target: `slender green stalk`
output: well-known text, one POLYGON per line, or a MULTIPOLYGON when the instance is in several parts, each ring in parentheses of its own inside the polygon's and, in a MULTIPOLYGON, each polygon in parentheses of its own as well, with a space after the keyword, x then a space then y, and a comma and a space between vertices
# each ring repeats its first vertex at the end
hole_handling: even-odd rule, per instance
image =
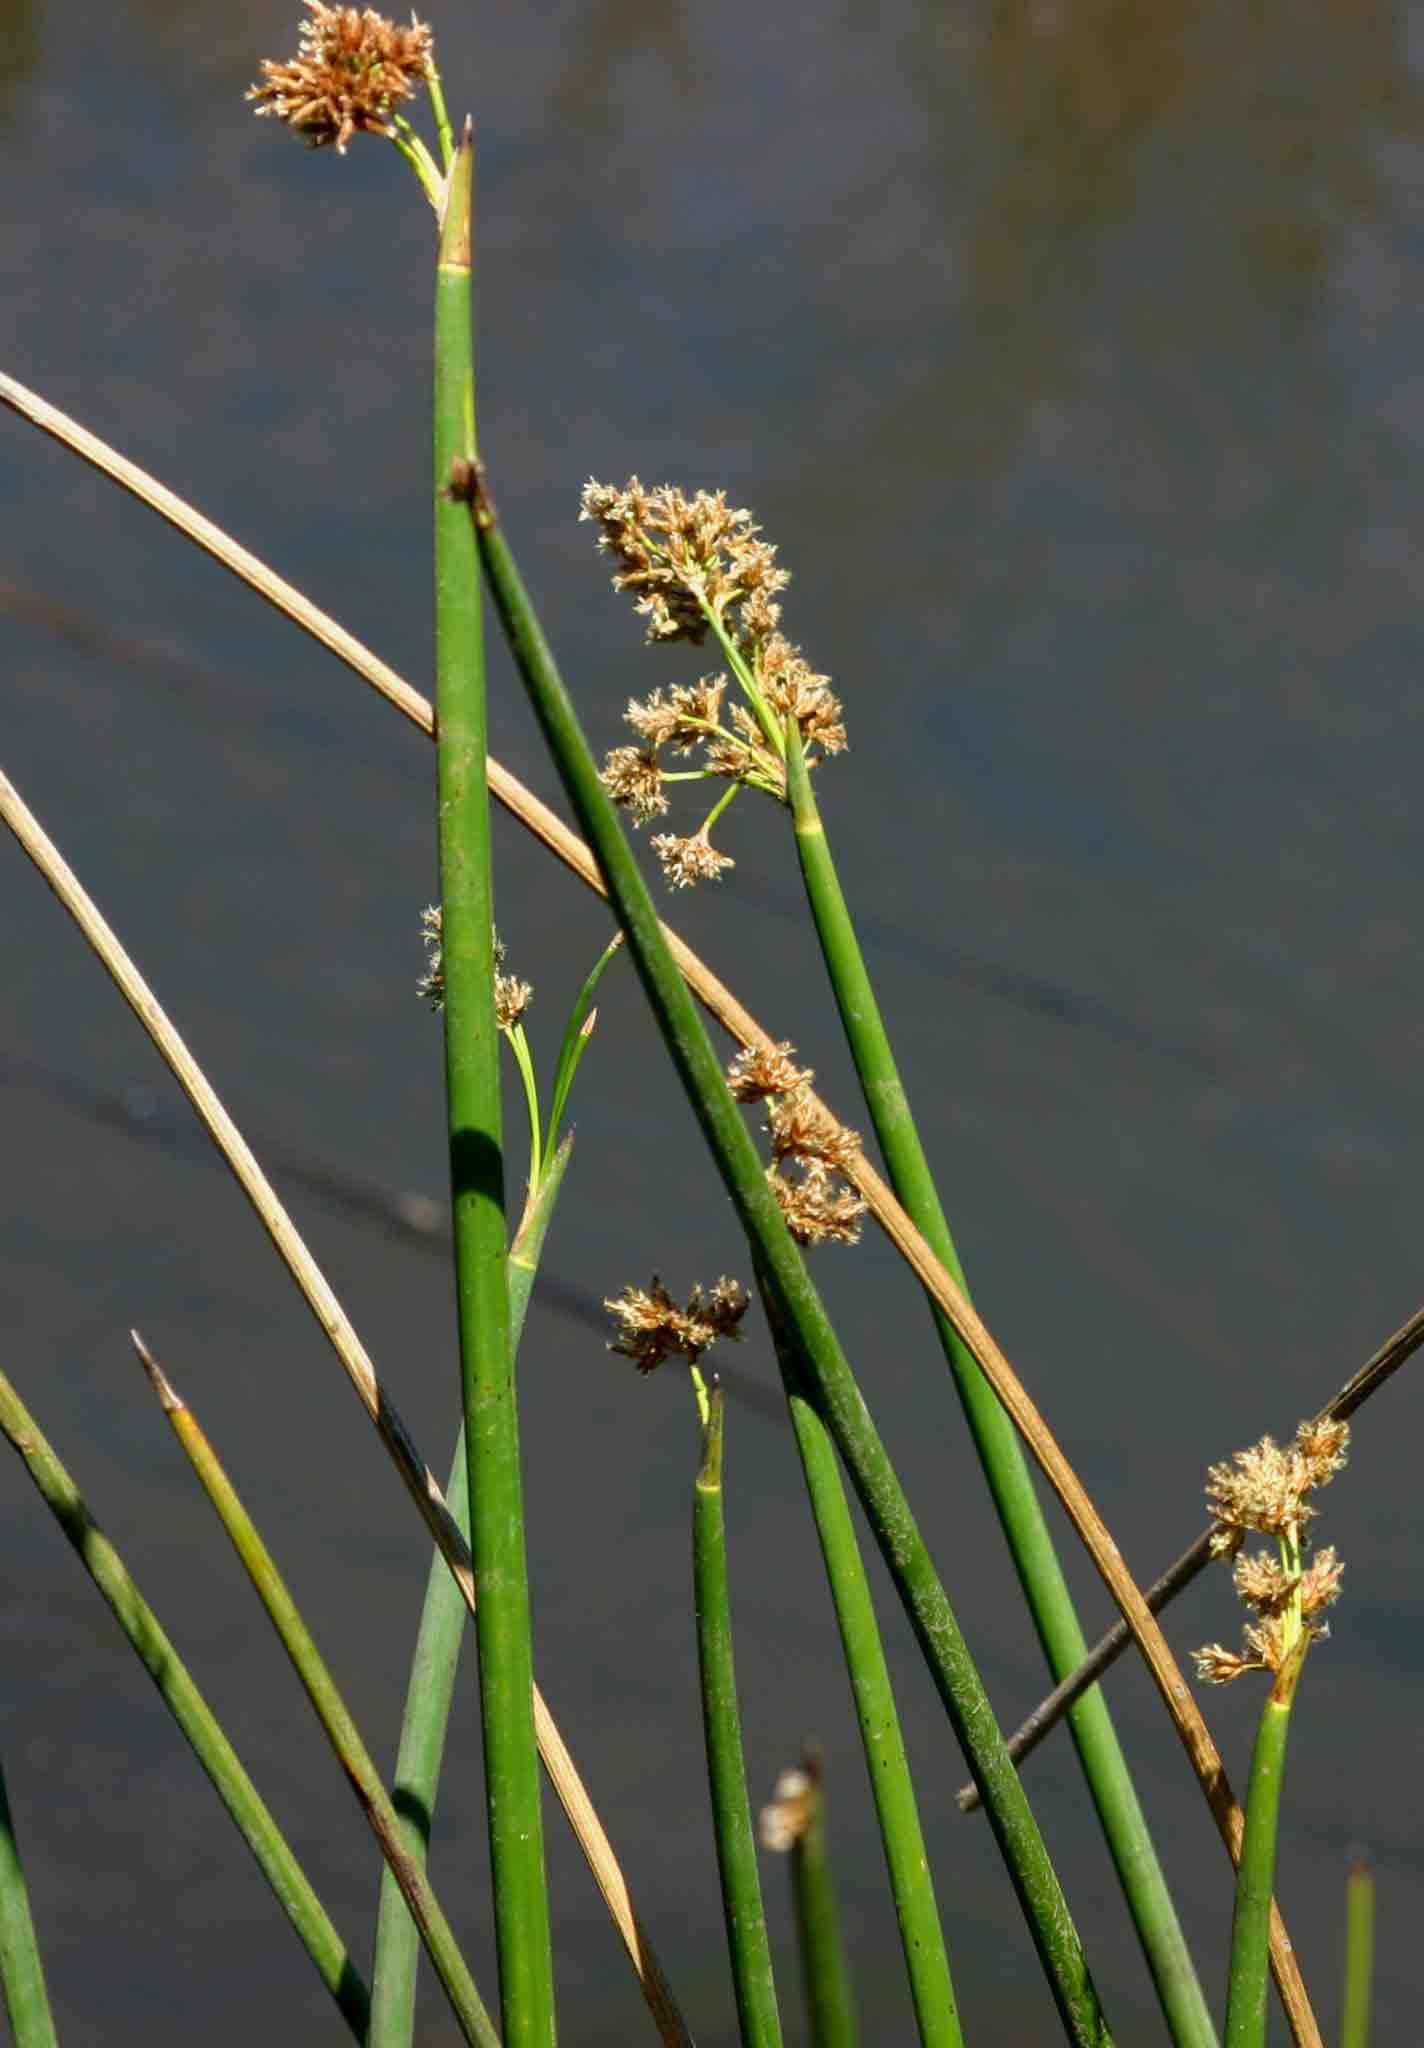
MULTIPOLYGON (((840 884, 804 761, 799 732, 788 724, 787 771, 796 845, 807 894, 842 1023, 894 1192, 943 1265, 966 1287, 964 1275, 904 1089, 840 884)), ((1079 1700, 1069 1717, 1073 1738, 1176 2048, 1215 2048, 1216 2031, 1102 1691, 1096 1689, 1079 1700)), ((1087 1646, 1017 1432, 979 1367, 937 1303, 929 1304, 1035 1626, 1055 1679, 1075 1670, 1087 1646)))
POLYGON ((365 2041, 370 1996, 360 1973, 259 1794, 172 1644, 115 1550, 91 1516, 79 1490, 8 1379, 0 1373, 0 1430, 19 1454, 32 1481, 115 1616, 233 1820, 356 2039, 365 2041))
POLYGON ((508 1313, 498 1037, 494 1004, 494 923, 488 795, 485 688, 478 562, 469 517, 453 492, 476 459, 471 312, 472 143, 467 129, 450 171, 436 270, 434 423, 437 758, 446 1064, 457 1303, 471 1516, 487 1811, 503 2022, 507 2048, 551 2048, 555 2038, 554 1991, 540 1783, 532 1706, 532 1652, 517 1412, 508 1313))
POLYGON ((436 125, 441 164, 447 174, 455 154, 455 141, 439 72, 432 62, 426 76, 426 85, 436 125))
POLYGON ((1281 1794, 1291 1708, 1311 1636, 1302 1636, 1276 1675, 1264 1707, 1254 1747, 1246 1804, 1244 1832, 1236 1885, 1223 2048, 1266 2048, 1270 1910, 1273 1891, 1281 1794))
POLYGON ((723 1504, 723 1392, 716 1384, 710 1391, 694 1499, 693 1540, 695 1604, 704 1729, 717 1857, 742 2044, 744 2048, 780 2048, 782 2034, 753 1833, 734 1672, 723 1504))
MULTIPOLYGON (((439 1550, 432 1559, 407 1691, 392 1795, 408 1856, 425 1868, 456 1677, 468 1611, 461 1591, 439 1550)), ((405 2048, 413 2037, 420 1937, 391 1869, 383 1868, 373 1964, 371 2020, 366 2048, 405 2048)), ((516 1355, 543 1243, 572 1148, 571 1135, 553 1156, 511 1248, 508 1262, 511 1344, 516 1355)), ((447 1507, 467 1541, 469 1533, 468 1478, 462 1426, 457 1438, 446 1493, 447 1507)))
POLYGON ((972 1660, 901 1487, 777 1202, 698 1014, 667 946, 647 889, 606 792, 498 523, 478 470, 470 480, 471 507, 484 567, 507 637, 565 789, 597 860, 649 1002, 740 1221, 764 1267, 797 1355, 804 1362, 815 1402, 850 1473, 985 1803, 1070 2040, 1098 2048, 1110 2038, 1073 1921, 972 1660))
POLYGON ((1373 1871, 1359 1856, 1352 1863, 1348 1879, 1345 1954, 1339 2048, 1370 2048, 1375 1911, 1375 1888, 1373 1871))
POLYGON ((809 1774, 809 1811, 789 1850, 789 1862, 811 2048, 859 2048, 860 2034, 843 1944, 826 1839, 823 1781, 819 1770, 809 1774))
POLYGON ((173 1430, 218 1515, 271 1620, 387 1862, 397 1875, 464 2037, 476 2048, 499 2048, 499 2039, 424 1871, 406 1854, 399 1819, 361 1736, 267 1548, 192 1411, 178 1395, 138 1334, 131 1332, 135 1348, 173 1430))
POLYGON ((811 2048, 858 2048, 860 2036, 854 2008, 825 1845, 823 1823, 819 1814, 789 1853, 811 2048))
POLYGON ((0 1980, 16 2048, 57 2048, 57 2040, 4 1775, 0 1767, 0 1980))
POLYGON ((830 1437, 806 1392, 769 1289, 763 1289, 772 1333, 836 1615, 872 1791, 920 2036, 926 2048, 962 2048, 963 2042, 944 1937, 910 1769, 871 1592, 830 1437))
POLYGON ((616 932, 583 983, 570 1011, 556 1063, 543 1150, 547 1156, 557 1143, 570 1092, 589 1039, 593 1019, 596 1015, 592 1008, 593 998, 604 974, 622 943, 622 934, 616 932))

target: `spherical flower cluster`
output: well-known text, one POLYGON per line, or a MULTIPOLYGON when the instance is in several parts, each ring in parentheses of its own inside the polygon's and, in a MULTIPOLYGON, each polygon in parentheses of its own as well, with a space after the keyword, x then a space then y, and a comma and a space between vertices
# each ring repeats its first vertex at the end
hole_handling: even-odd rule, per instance
POLYGON ((404 28, 369 9, 324 5, 322 0, 306 0, 310 18, 302 27, 297 57, 283 62, 263 60, 261 80, 247 91, 259 114, 278 118, 297 131, 312 148, 334 146, 342 155, 356 132, 391 135, 390 114, 395 103, 411 97, 432 71, 432 31, 414 19, 404 28))

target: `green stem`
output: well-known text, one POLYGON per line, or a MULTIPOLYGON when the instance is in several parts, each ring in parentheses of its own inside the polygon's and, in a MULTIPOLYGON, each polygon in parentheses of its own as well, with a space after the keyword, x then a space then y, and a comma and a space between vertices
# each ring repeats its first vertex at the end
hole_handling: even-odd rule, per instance
POLYGON ((557 1142, 569 1096, 590 1035, 593 997, 605 972, 622 944, 622 934, 615 932, 582 985, 568 1016, 556 1063, 544 1147, 545 1155, 551 1154, 557 1142))
MULTIPOLYGON (((787 770, 797 852, 825 963, 863 1094, 895 1194, 942 1264, 965 1286, 964 1274, 904 1089, 834 865, 795 725, 788 727, 787 770)), ((1096 1688, 1077 1702, 1068 1717, 1075 1745, 1176 2048, 1215 2048, 1215 2028, 1103 1694, 1096 1688)), ((1075 1670, 1088 1648, 1020 1439, 984 1375, 936 1302, 930 1308, 1036 1629, 1055 1679, 1075 1670)))
POLYGON ((1302 1635, 1276 1676, 1262 1714, 1253 1753, 1236 1887, 1223 2048, 1266 2048, 1269 1965, 1269 1927, 1284 1767, 1293 1698, 1311 1638, 1302 1635))
POLYGON ((738 2015, 743 2048, 780 2048, 782 2036, 753 1834, 734 1672, 723 1504, 723 1391, 712 1385, 694 1499, 693 1538, 695 1607, 704 1728, 717 1857, 738 2015))
POLYGON ((0 1768, 0 1980, 16 2048, 57 2048, 57 2039, 3 1772, 0 1768))
POLYGON ((358 1969, 262 1799, 172 1644, 117 1553, 91 1516, 79 1490, 10 1382, 0 1373, 0 1430, 19 1454, 30 1477, 114 1615, 230 1815, 357 2041, 365 2041, 370 1996, 358 1969))
POLYGON ((499 2039, 424 1871, 405 1852, 399 1818, 355 1724, 267 1548, 191 1409, 179 1396, 135 1332, 136 1349, 172 1428, 220 1519, 284 1647, 385 1858, 397 1876, 465 2039, 476 2048, 499 2048, 499 2039))
MULTIPOLYGON (((407 1854, 425 1867, 453 1696, 468 1610, 462 1592, 439 1551, 432 1558, 406 1696, 393 1790, 407 1854)), ((392 1871, 386 1867, 382 1876, 372 1975, 371 2024, 366 2048, 405 2048, 414 2035, 416 1986, 420 1948, 419 1934, 392 1871)), ((516 1356, 543 1242, 572 1148, 571 1136, 553 1157, 511 1249, 508 1262, 511 1344, 516 1356)), ((457 1437, 446 1494, 447 1507, 467 1542, 469 1535, 468 1476, 462 1426, 457 1437)))
POLYGON ((439 218, 444 202, 444 180, 424 141, 403 116, 393 116, 388 130, 389 138, 413 170, 429 202, 439 218))
MULTIPOLYGON (((879 1827, 920 2036, 926 2048, 963 2048, 946 1947, 909 1765, 869 1583, 830 1438, 805 1390, 778 1314, 769 1306, 769 1319, 838 1624, 879 1827)), ((770 1305, 774 1297, 764 1286, 763 1297, 770 1305)))
POLYGON ((1374 1876, 1368 1864, 1358 1858, 1352 1862, 1347 1884, 1347 1910, 1344 1976, 1340 2030, 1340 2048, 1370 2048, 1375 1906, 1374 1876))
POLYGON ((442 167, 448 173, 455 154, 455 145, 452 127, 443 91, 443 86, 438 70, 431 64, 426 75, 426 85, 436 125, 442 167))
POLYGON ((907 1501, 777 1202, 692 999, 675 965, 644 881, 612 807, 478 472, 471 493, 481 558, 511 648, 578 821, 591 845, 655 1017, 742 1226, 764 1266, 798 1358, 804 1362, 818 1408, 849 1471, 981 1794, 1071 2041, 1098 2048, 1110 2038, 1072 1918, 978 1676, 907 1501))
POLYGON ((520 1079, 525 1097, 529 1136, 529 1187, 531 1193, 539 1184, 543 1172, 542 1131, 537 1081, 528 1040, 521 1024, 517 1024, 506 1034, 520 1079))
POLYGON ((826 1840, 824 1796, 819 1772, 810 1790, 811 1810, 807 1823, 790 1847, 789 1862, 811 2048, 859 2048, 860 2034, 843 1943, 826 1840))
POLYGON ((471 143, 467 130, 449 174, 436 284, 434 444, 437 731, 445 1039, 456 1285, 471 1516, 487 1811, 503 2022, 507 2048, 551 2048, 555 2038, 553 1973, 539 1775, 532 1708, 532 1653, 517 1411, 509 1335, 498 1041, 494 1003, 493 919, 483 650, 478 563, 470 521, 457 493, 476 458, 471 312, 471 143))

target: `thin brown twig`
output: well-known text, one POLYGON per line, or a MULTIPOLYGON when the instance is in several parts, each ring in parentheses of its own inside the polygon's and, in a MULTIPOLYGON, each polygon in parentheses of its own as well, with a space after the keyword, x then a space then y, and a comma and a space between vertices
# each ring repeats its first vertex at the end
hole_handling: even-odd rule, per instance
MULTIPOLYGON (((172 1072, 258 1216, 342 1364, 473 1613, 475 1589, 468 1545, 447 1509, 444 1495, 387 1395, 353 1325, 232 1118, 118 938, 4 772, 0 770, 0 816, 85 937, 172 1072)), ((539 1752, 623 1942, 667 2048, 692 2048, 692 2038, 633 1905, 628 1883, 571 1757, 536 1684, 532 1697, 539 1752)))
MULTIPOLYGON (((883 1229, 943 1312, 997 1393, 1068 1514, 1142 1652, 1234 1863, 1238 1861, 1244 1821, 1212 1738, 1168 1645, 1106 1527, 1036 1408, 982 1321, 862 1153, 848 1172, 883 1229)), ((0 399, 121 484, 327 647, 423 731, 434 732, 431 704, 381 660, 264 564, 161 484, 28 389, 0 372, 0 399)), ((591 851, 546 806, 491 758, 488 771, 491 793, 594 891, 605 894, 591 851)), ((704 1006, 743 1045, 770 1046, 773 1040, 690 949, 664 926, 679 967, 704 1006)), ((1297 2048, 1322 2048, 1321 2038, 1283 1921, 1272 1907, 1271 1963, 1297 2048)))
MULTIPOLYGON (((1031 1754, 1090 1686, 1112 1666, 1134 1638, 1125 1623, 1119 1618, 1081 1662, 1035 1709, 1006 1743, 1011 1756, 1018 1763, 1031 1754)), ((1419 1310, 1385 1342, 1314 1419, 1346 1420, 1424 1344, 1424 1311, 1419 1310)), ((1218 1525, 1209 1525, 1148 1589, 1144 1597, 1153 1614, 1160 1613, 1212 1560, 1212 1541, 1218 1525)), ((965 1813, 979 1809, 978 1789, 969 1783, 956 1796, 965 1813)))

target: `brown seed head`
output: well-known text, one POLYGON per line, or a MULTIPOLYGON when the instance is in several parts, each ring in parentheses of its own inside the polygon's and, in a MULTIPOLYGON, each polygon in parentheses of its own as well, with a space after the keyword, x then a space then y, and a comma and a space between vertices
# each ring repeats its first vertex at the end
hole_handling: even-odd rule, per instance
POLYGON ((722 617, 755 594, 766 600, 790 579, 774 566, 775 550, 762 540, 748 510, 729 507, 724 492, 699 492, 690 498, 674 485, 648 489, 634 476, 621 488, 590 481, 583 494, 581 516, 600 526, 600 546, 615 559, 614 588, 633 593, 637 611, 647 619, 647 638, 654 642, 683 639, 700 644, 709 628, 705 607, 722 617))
POLYGON ((689 888, 701 881, 718 879, 723 871, 736 864, 734 859, 713 848, 704 832, 684 839, 670 834, 656 835, 650 843, 662 866, 665 879, 672 888, 689 888))
POLYGON ((770 1102, 768 1120, 774 1160, 796 1158, 805 1163, 816 1162, 847 1175, 860 1153, 859 1135, 845 1127, 803 1087, 770 1102))
MULTIPOLYGON (((436 1012, 445 1008, 446 990, 443 957, 443 918, 441 906, 428 906, 422 913, 422 936, 428 955, 427 971, 418 984, 418 991, 436 1012)), ((497 1028, 507 1032, 519 1021, 532 1000, 531 984, 499 972, 505 957, 505 948, 496 936, 494 944, 495 976, 495 1009, 497 1028)))
POLYGON ((640 1373, 649 1374, 669 1356, 682 1355, 692 1366, 720 1337, 739 1341, 741 1320, 749 1304, 749 1297, 740 1283, 724 1276, 709 1290, 695 1286, 685 1307, 680 1310, 656 1275, 648 1291, 628 1287, 620 1297, 605 1299, 604 1307, 621 1323, 620 1335, 607 1348, 633 1360, 640 1373))
POLYGON ((713 736, 718 725, 721 701, 728 685, 726 676, 713 676, 690 686, 673 686, 665 697, 660 687, 646 701, 630 700, 624 717, 651 750, 668 744, 684 755, 713 736))
POLYGON ((263 60, 261 80, 246 92, 259 114, 277 117, 302 135, 311 147, 333 146, 342 154, 354 133, 390 134, 389 117, 393 104, 412 96, 431 71, 432 38, 430 29, 416 21, 403 28, 373 11, 323 5, 323 0, 305 0, 310 17, 302 26, 297 57, 283 62, 263 60))
POLYGON ((768 1181, 783 1212, 792 1235, 802 1245, 828 1241, 851 1244, 859 1240, 866 1203, 840 1181, 823 1164, 814 1161, 793 1172, 775 1163, 767 1169, 768 1181))
POLYGON ((787 1093, 809 1084, 813 1077, 813 1070, 797 1068, 793 1059, 794 1048, 788 1040, 776 1045, 745 1047, 730 1063, 727 1078, 732 1093, 738 1101, 752 1102, 787 1093))
POLYGON ((609 751, 600 778, 614 803, 628 810, 637 824, 667 812, 669 805, 663 789, 661 772, 653 748, 624 746, 609 751))

